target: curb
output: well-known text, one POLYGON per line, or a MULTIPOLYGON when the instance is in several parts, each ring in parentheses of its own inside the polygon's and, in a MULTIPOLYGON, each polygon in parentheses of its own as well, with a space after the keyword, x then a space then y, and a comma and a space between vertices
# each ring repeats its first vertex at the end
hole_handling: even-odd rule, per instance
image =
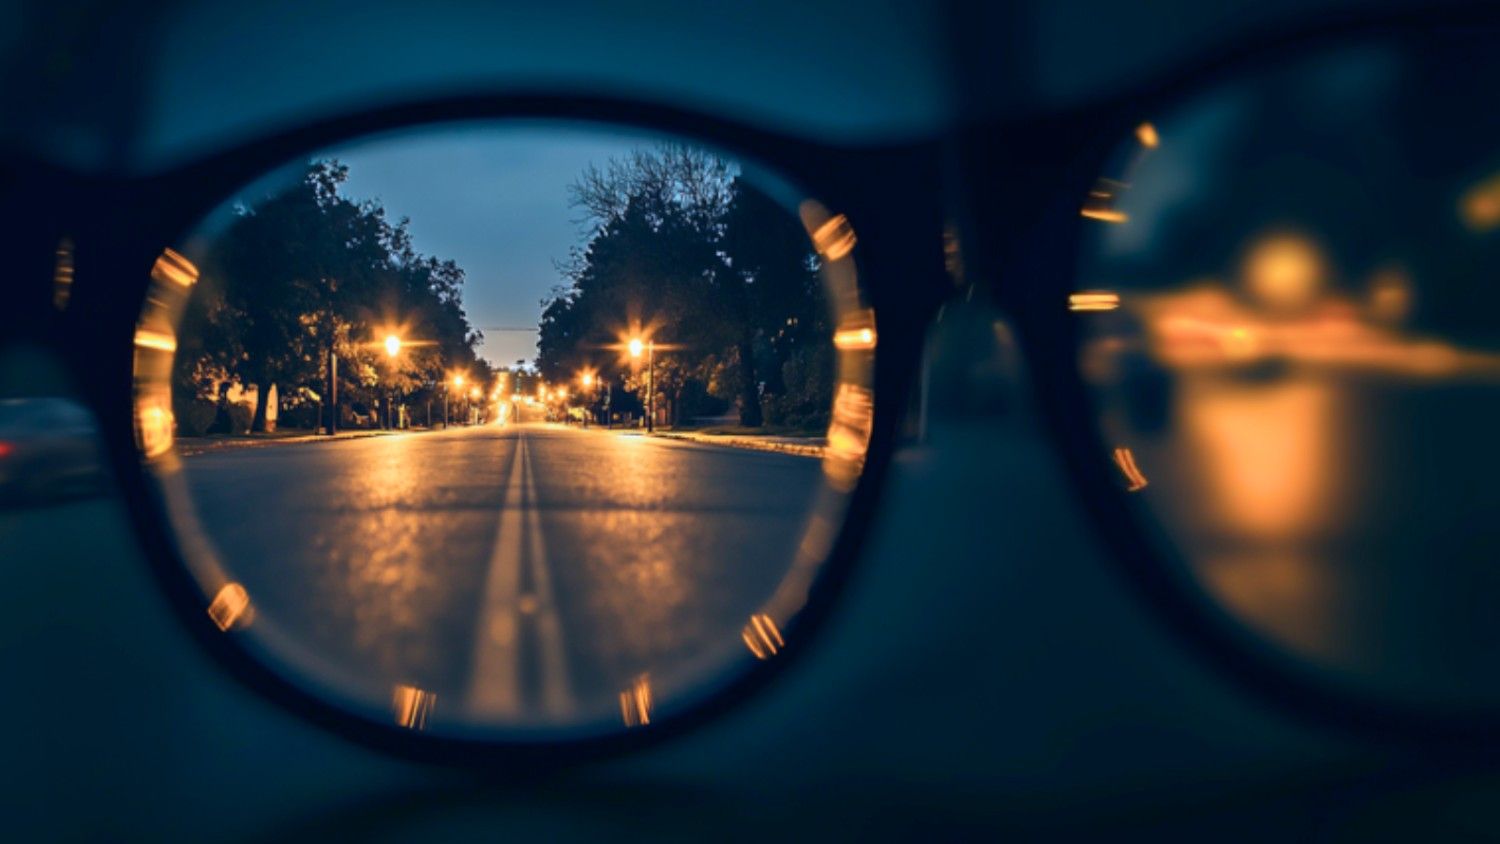
POLYGON ((415 431, 409 429, 400 431, 371 430, 332 435, 313 434, 303 436, 261 439, 229 439, 202 441, 198 438, 187 438, 177 441, 176 453, 181 457, 186 457, 222 451, 317 443, 329 443, 383 436, 412 433, 415 431))
POLYGON ((678 433, 657 433, 650 436, 695 443, 769 452, 816 458, 823 458, 826 446, 769 441, 752 438, 727 436, 696 436, 678 433))

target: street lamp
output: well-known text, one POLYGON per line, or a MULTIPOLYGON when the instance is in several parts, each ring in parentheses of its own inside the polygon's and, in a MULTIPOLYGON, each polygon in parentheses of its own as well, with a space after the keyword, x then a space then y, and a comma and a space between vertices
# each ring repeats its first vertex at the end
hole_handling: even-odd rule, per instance
POLYGON ((640 338, 633 338, 628 341, 627 347, 632 358, 640 359, 643 346, 646 353, 648 373, 647 424, 647 433, 654 433, 654 341, 648 340, 643 342, 640 338))

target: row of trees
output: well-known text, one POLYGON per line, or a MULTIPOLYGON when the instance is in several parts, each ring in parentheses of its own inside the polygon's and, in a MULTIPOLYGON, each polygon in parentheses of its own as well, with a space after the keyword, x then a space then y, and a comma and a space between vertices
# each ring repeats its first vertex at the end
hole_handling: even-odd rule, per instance
POLYGON ((599 369, 605 382, 643 397, 646 373, 617 353, 621 342, 632 336, 648 337, 656 344, 655 387, 674 419, 736 408, 742 425, 773 423, 810 426, 826 423, 833 388, 832 329, 815 254, 798 219, 723 160, 697 148, 664 145, 587 168, 570 188, 572 205, 582 211, 587 238, 560 267, 566 281, 545 304, 540 326, 538 368, 549 382, 570 381, 579 371, 599 369))
POLYGON ((470 372, 475 383, 489 383, 491 372, 473 350, 481 336, 468 323, 460 298, 466 274, 452 261, 419 254, 413 247, 406 218, 392 224, 379 203, 354 201, 339 193, 349 170, 337 161, 315 161, 289 186, 235 207, 202 260, 200 282, 183 317, 173 378, 179 421, 208 405, 218 405, 221 425, 226 394, 235 386, 256 388, 251 430, 265 430, 271 385, 278 387, 283 410, 317 425, 311 411, 327 393, 331 356, 337 355, 338 389, 344 414, 373 409, 393 391, 420 401, 433 398, 450 367, 470 372), (387 332, 420 342, 391 359, 380 343, 387 332))

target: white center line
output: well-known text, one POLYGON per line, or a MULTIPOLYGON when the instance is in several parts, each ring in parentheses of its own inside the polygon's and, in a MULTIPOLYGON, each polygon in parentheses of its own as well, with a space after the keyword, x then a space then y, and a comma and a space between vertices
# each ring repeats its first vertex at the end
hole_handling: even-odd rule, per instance
POLYGON ((520 679, 520 636, 518 606, 522 561, 522 525, 524 514, 523 452, 525 440, 518 435, 515 441, 511 467, 480 606, 476 638, 470 669, 470 688, 467 697, 468 710, 474 716, 486 719, 516 718, 521 714, 520 679))
POLYGON ((560 620, 554 602, 550 576, 550 568, 542 536, 536 482, 529 449, 523 449, 528 505, 526 510, 529 547, 528 561, 537 609, 537 627, 542 687, 542 701, 545 714, 556 720, 565 720, 574 707, 560 620))

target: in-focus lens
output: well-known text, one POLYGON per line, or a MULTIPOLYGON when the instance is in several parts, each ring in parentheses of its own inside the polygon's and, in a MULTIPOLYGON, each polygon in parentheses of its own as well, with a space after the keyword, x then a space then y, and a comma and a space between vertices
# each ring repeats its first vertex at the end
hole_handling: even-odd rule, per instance
POLYGON ((862 470, 873 410, 870 373, 877 337, 872 313, 862 304, 850 252, 856 237, 846 220, 757 169, 706 148, 599 127, 528 122, 446 126, 364 140, 296 162, 237 193, 159 259, 136 337, 137 437, 211 621, 275 671, 341 706, 402 727, 468 736, 529 739, 581 737, 648 725, 702 701, 759 660, 773 659, 796 633, 794 619, 840 528, 847 498, 862 470))

